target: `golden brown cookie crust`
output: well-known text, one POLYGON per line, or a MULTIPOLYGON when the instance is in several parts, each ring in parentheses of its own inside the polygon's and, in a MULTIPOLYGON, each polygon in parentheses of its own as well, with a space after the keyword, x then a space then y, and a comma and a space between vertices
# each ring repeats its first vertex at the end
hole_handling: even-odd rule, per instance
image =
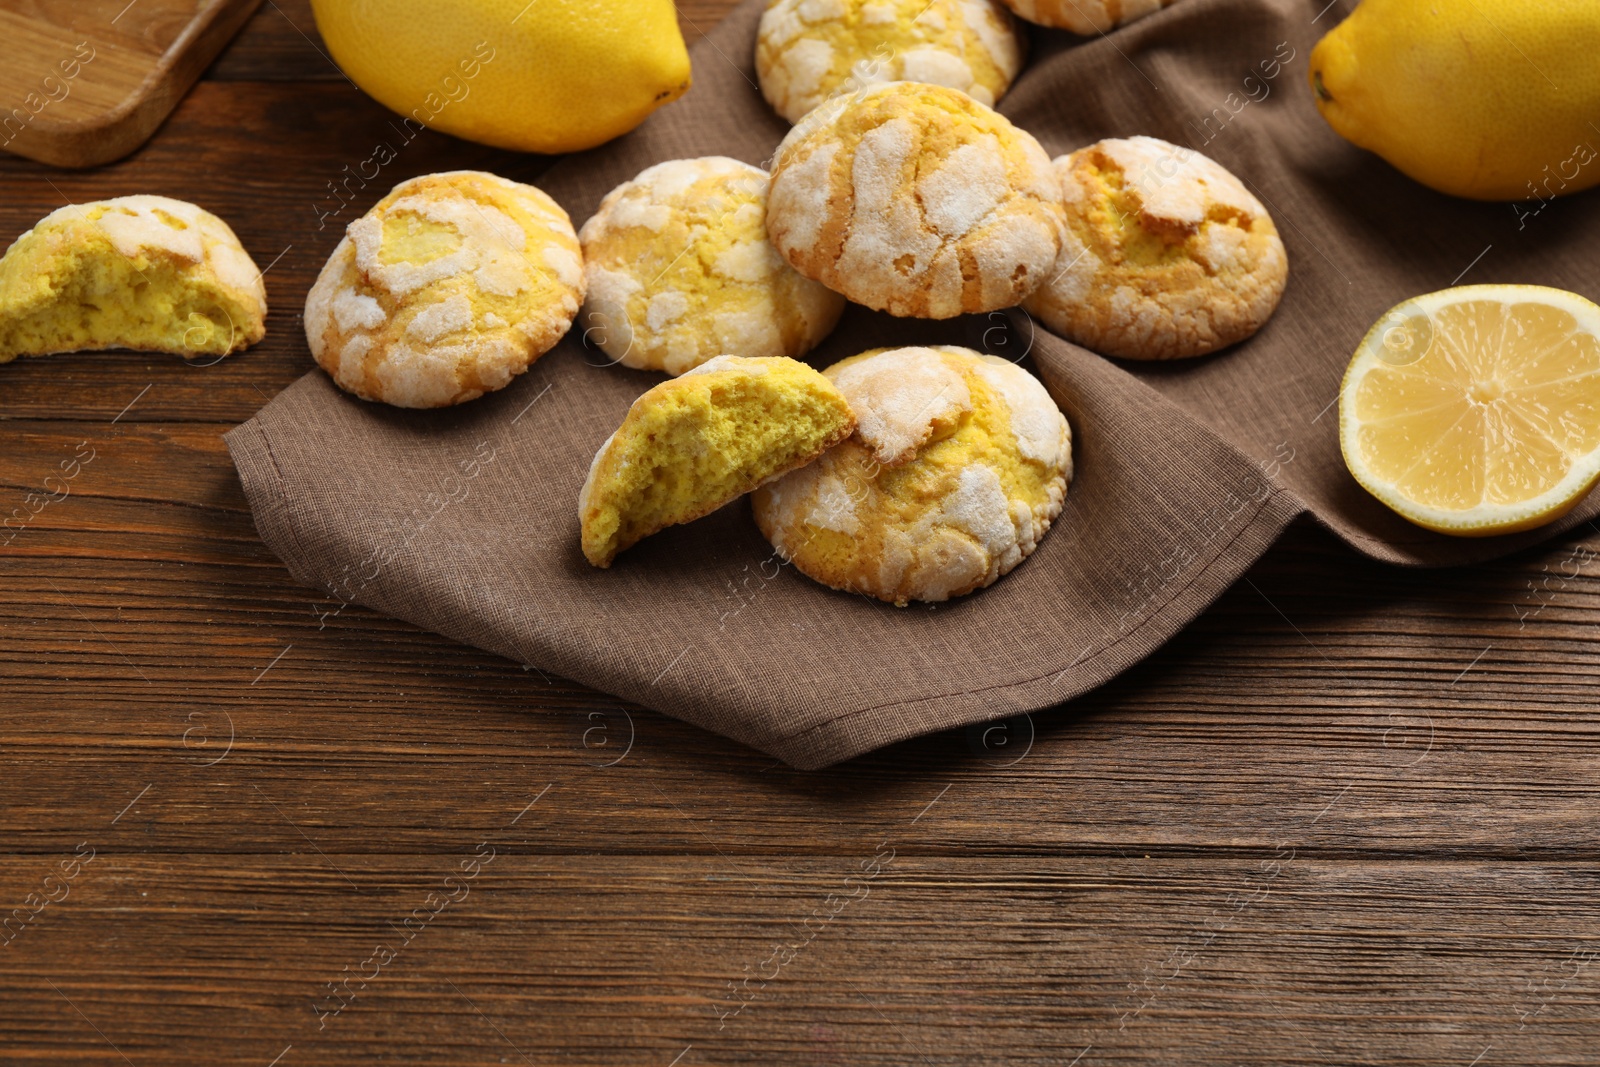
POLYGON ((1068 222, 1062 250, 1049 279, 1024 302, 1024 308, 1063 337, 1105 355, 1128 359, 1161 360, 1205 355, 1251 336, 1273 313, 1287 284, 1287 254, 1266 208, 1234 175, 1198 152, 1149 137, 1106 140, 1055 160, 1068 222))
POLYGON ((1063 29, 1082 35, 1101 33, 1165 9, 1177 0, 1002 0, 1017 16, 1036 24, 1063 29))
POLYGON ((800 357, 833 329, 845 306, 844 298, 796 272, 780 257, 767 238, 765 218, 769 177, 762 169, 727 157, 703 157, 658 163, 610 192, 581 230, 588 294, 582 321, 586 337, 614 360, 630 367, 680 374, 724 352, 753 357, 800 357))
POLYGON ((984 105, 993 106, 1010 85, 1023 64, 1026 38, 1017 32, 1010 12, 996 0, 772 0, 761 18, 754 61, 762 94, 780 115, 794 123, 829 97, 890 81, 914 81, 947 86, 967 93, 984 105))
POLYGON ((427 175, 403 182, 349 227, 306 298, 305 326, 311 353, 341 388, 365 399, 411 408, 432 408, 459 404, 505 386, 566 334, 585 293, 581 249, 566 212, 541 190, 482 172, 462 171, 427 175))
POLYGON ((816 461, 758 490, 751 499, 756 522, 781 555, 809 577, 831 587, 903 605, 912 600, 940 602, 991 584, 1031 554, 1061 511, 1072 472, 1070 428, 1040 382, 1012 363, 961 348, 941 346, 867 352, 825 370, 849 399, 859 421, 856 433, 816 461))
POLYGON ((1043 280, 1059 249, 1063 222, 1058 183, 1038 142, 997 113, 954 89, 901 81, 832 99, 809 113, 782 142, 776 156, 768 207, 768 228, 774 244, 796 270, 857 302, 896 315, 939 319, 1016 305, 1043 280))

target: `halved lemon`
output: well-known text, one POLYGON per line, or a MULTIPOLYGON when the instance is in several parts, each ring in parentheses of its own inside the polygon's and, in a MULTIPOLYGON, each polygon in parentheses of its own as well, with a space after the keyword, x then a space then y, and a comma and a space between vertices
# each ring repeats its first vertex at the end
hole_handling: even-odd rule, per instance
POLYGON ((1426 294, 1403 302, 1378 321, 1357 349, 1344 378, 1339 402, 1341 445, 1346 465, 1361 485, 1398 514, 1421 527, 1459 536, 1484 536, 1525 530, 1554 520, 1570 510, 1600 480, 1600 306, 1568 291, 1525 285, 1475 285, 1426 294))

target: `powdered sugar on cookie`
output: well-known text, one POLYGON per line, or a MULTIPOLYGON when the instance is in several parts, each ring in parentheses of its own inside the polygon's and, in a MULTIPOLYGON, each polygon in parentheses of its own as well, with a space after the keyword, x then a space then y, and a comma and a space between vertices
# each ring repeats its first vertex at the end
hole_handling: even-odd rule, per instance
POLYGON ((967 93, 981 103, 991 106, 1003 95, 1021 67, 1025 49, 1009 12, 995 0, 775 0, 763 14, 758 31, 755 66, 762 93, 780 115, 794 123, 829 98, 890 81, 912 81, 941 85, 967 93))
POLYGON ((1033 552, 1063 507, 1071 472, 1070 429, 1039 381, 1009 363, 965 349, 941 346, 870 351, 826 370, 859 420, 855 434, 811 464, 755 492, 753 511, 764 534, 801 572, 827 585, 901 604, 914 600, 941 601, 993 583, 1033 552))
POLYGON ((793 129, 777 151, 767 225, 774 244, 795 269, 859 303, 897 315, 940 318, 1016 305, 1043 280, 1060 247, 1062 215, 1059 190, 1043 150, 1031 136, 967 96, 942 87, 906 82, 868 89, 820 106, 793 129))
POLYGON ((679 374, 723 352, 755 357, 800 356, 832 330, 845 302, 828 288, 799 276, 777 253, 766 236, 768 177, 761 169, 723 156, 658 163, 610 192, 580 233, 588 275, 587 336, 614 360, 627 366, 679 374))
POLYGON ((1068 228, 1052 276, 1023 305, 1061 336, 1107 355, 1135 359, 1168 359, 1203 355, 1248 338, 1269 319, 1287 282, 1287 257, 1268 211, 1235 175, 1198 152, 1149 137, 1106 140, 1055 160, 1068 228))
POLYGON ((349 227, 307 297, 304 320, 311 353, 343 389, 362 397, 405 407, 438 407, 464 402, 505 386, 560 339, 578 311, 584 290, 581 250, 566 214, 540 190, 481 172, 449 172, 405 181, 349 227))

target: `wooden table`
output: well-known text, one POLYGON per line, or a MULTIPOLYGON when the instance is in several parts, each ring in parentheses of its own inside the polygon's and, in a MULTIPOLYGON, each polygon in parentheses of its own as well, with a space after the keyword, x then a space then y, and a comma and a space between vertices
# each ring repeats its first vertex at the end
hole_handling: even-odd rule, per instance
MULTIPOLYGON (((0 555, 0 920, 0 1061, 108 1065, 918 1063, 1472 1064, 1593 1063, 1600 1058, 1600 877, 1597 532, 1467 572, 1409 572, 1364 562, 1309 525, 1296 530, 1205 616, 1150 661, 1083 701, 994 731, 935 735, 823 773, 799 773, 714 736, 356 608, 319 624, 320 595, 297 585, 259 541, 220 436, 311 367, 298 322, 302 297, 346 221, 402 176, 479 165, 531 180, 544 164, 424 133, 360 199, 319 230, 331 183, 366 156, 389 120, 324 58, 305 0, 270 0, 148 148, 101 172, 69 173, 10 158, 0 163, 4 239, 64 202, 149 191, 199 200, 231 221, 266 272, 273 310, 265 343, 213 367, 130 353, 54 357, 0 367, 0 489, 8 512, 73 456, 81 472, 0 555)), ((715 23, 724 0, 699 0, 683 10, 690 36, 715 23)))

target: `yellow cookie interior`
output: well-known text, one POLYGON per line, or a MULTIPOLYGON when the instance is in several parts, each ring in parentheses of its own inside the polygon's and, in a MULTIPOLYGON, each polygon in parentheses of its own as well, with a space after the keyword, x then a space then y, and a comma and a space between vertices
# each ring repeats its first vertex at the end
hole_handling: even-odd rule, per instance
POLYGON ((580 501, 582 549, 589 562, 606 568, 619 552, 659 529, 706 515, 769 480, 805 464, 848 437, 855 427, 855 417, 840 390, 814 369, 791 359, 720 356, 681 376, 650 389, 634 403, 624 421, 596 457, 580 501))
POLYGON ((259 273, 225 223, 191 205, 156 197, 131 197, 62 209, 19 238, 0 261, 0 362, 19 356, 114 348, 169 352, 190 357, 227 354, 252 344, 264 335, 265 300, 259 273))

